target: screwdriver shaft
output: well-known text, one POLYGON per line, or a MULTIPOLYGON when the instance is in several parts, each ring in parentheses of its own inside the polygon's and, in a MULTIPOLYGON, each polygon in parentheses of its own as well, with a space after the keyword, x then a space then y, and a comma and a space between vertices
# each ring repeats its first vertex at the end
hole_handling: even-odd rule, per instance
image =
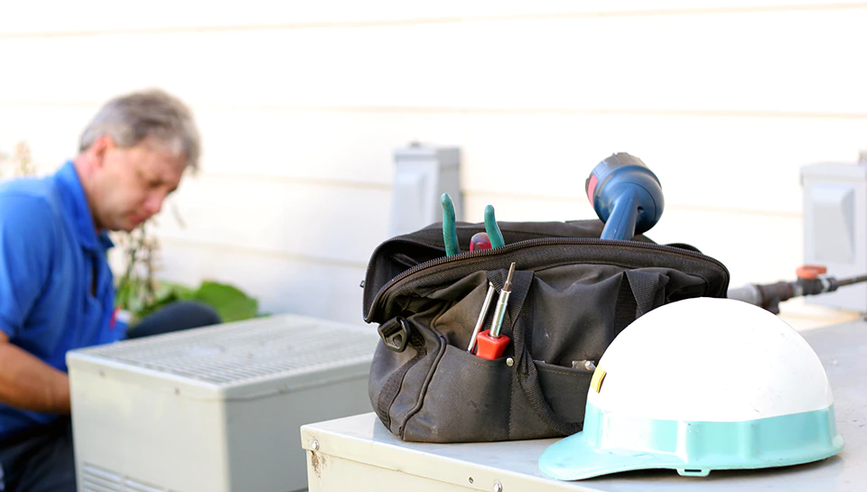
POLYGON ((470 342, 467 351, 471 353, 475 346, 477 337, 484 323, 485 318, 489 309, 495 290, 493 283, 489 282, 485 299, 477 321, 470 339, 470 342))
POLYGON ((499 337, 508 301, 511 291, 511 284, 512 278, 516 264, 512 262, 503 288, 500 293, 495 310, 493 325, 491 331, 491 335, 494 339, 499 337))

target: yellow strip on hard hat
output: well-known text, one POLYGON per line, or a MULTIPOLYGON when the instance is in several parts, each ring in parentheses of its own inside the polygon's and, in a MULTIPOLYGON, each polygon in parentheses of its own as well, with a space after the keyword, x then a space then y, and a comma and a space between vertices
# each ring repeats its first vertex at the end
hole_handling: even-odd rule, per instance
POLYGON ((607 373, 601 367, 597 367, 592 376, 590 386, 595 392, 599 393, 601 388, 602 383, 607 373))

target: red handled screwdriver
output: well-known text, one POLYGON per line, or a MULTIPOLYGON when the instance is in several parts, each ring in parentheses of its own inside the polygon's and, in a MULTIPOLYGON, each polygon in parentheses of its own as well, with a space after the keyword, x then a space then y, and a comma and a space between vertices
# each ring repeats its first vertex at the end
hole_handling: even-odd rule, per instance
POLYGON ((476 340, 476 356, 484 359, 493 360, 501 357, 510 341, 509 337, 500 334, 505 313, 509 297, 511 292, 512 278, 516 264, 512 262, 503 288, 500 292, 495 310, 491 329, 479 333, 476 340))

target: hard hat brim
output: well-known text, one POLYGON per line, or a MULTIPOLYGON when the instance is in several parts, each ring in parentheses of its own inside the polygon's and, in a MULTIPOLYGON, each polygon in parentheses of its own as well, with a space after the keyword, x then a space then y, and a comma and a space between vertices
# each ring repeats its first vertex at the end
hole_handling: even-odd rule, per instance
POLYGON ((609 474, 629 471, 653 469, 675 469, 684 470, 688 473, 703 476, 708 474, 710 470, 690 470, 688 464, 672 455, 647 452, 638 452, 631 450, 601 450, 593 448, 584 439, 583 433, 579 433, 552 444, 542 455, 539 461, 539 467, 547 475, 555 479, 569 481, 586 479, 609 474))
POLYGON ((655 421, 647 419, 634 419, 608 415, 603 411, 588 403, 585 419, 585 430, 555 442, 544 451, 539 460, 539 469, 550 477, 561 480, 580 480, 619 472, 652 469, 673 469, 684 476, 707 476, 711 470, 766 468, 801 464, 821 460, 839 453, 843 446, 843 439, 836 431, 833 407, 791 415, 740 422, 701 422, 655 421), (628 429, 642 429, 646 441, 637 449, 628 449, 623 446, 600 446, 600 429, 612 429, 612 423, 628 429))

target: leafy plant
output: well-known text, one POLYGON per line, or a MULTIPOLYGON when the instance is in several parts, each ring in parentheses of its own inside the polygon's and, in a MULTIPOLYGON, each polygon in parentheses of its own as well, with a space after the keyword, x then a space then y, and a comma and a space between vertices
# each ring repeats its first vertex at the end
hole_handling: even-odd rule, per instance
POLYGON ((132 313, 135 319, 139 319, 154 310, 149 308, 156 300, 157 283, 153 275, 157 269, 159 246, 158 240, 148 233, 150 226, 155 223, 150 219, 129 233, 116 233, 113 238, 116 245, 123 253, 125 264, 123 274, 117 279, 115 302, 118 307, 132 313))
POLYGON ((224 322, 238 321, 258 316, 258 301, 232 285, 210 281, 203 281, 197 289, 193 289, 181 284, 166 282, 158 282, 153 301, 143 306, 138 312, 138 316, 145 316, 172 302, 187 300, 197 300, 211 305, 218 313, 224 322))
POLYGON ((30 148, 25 141, 19 141, 16 145, 11 158, 5 154, 0 154, 0 163, 5 164, 8 160, 14 165, 13 174, 14 177, 19 177, 35 175, 37 171, 36 167, 33 162, 30 148))
POLYGON ((12 159, 17 165, 15 169, 15 176, 26 176, 35 175, 37 171, 32 159, 30 147, 24 141, 20 141, 16 146, 15 152, 12 159))
POLYGON ((129 233, 117 233, 114 237, 115 243, 123 251, 125 263, 124 273, 117 279, 116 306, 130 312, 132 316, 131 324, 173 302, 185 300, 196 300, 209 304, 217 311, 224 322, 229 322, 252 318, 258 316, 258 301, 232 285, 206 280, 196 289, 180 284, 156 280, 155 273, 160 267, 159 256, 160 244, 150 231, 156 222, 151 219, 129 233))

